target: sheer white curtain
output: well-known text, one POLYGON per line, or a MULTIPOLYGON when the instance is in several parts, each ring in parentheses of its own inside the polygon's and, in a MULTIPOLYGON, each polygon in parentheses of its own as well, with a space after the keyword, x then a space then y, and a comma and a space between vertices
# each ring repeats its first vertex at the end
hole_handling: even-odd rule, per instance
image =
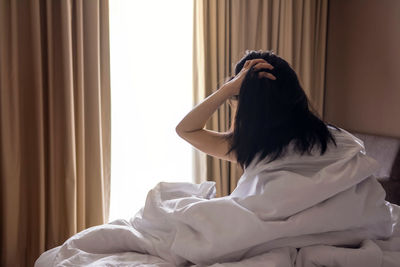
POLYGON ((110 5, 111 93, 112 127, 111 185, 111 198, 110 221, 119 218, 130 218, 143 206, 147 192, 160 181, 179 182, 192 182, 192 148, 175 134, 175 127, 192 106, 192 30, 193 2, 186 0, 175 0, 171 1, 155 0, 140 1, 130 0, 111 0, 110 5))

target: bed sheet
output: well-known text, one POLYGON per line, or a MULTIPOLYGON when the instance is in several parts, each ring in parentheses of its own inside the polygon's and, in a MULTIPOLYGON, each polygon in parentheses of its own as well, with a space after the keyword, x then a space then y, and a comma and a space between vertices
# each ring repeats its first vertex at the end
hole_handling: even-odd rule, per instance
MULTIPOLYGON (((289 247, 274 249, 265 253, 235 262, 216 263, 208 267, 240 267, 244 266, 253 267, 301 267, 330 266, 355 267, 400 267, 400 236, 384 241, 377 241, 367 240, 363 242, 359 248, 345 248, 325 245, 311 246, 299 249, 289 247)), ((69 259, 69 262, 64 262, 62 266, 110 266, 153 267, 174 267, 176 266, 158 257, 134 252, 123 252, 125 253, 105 254, 79 254, 77 257, 69 259)), ((59 246, 43 254, 37 261, 35 266, 52 266, 58 252, 59 246)), ((200 265, 187 265, 193 267, 204 267, 200 265)))

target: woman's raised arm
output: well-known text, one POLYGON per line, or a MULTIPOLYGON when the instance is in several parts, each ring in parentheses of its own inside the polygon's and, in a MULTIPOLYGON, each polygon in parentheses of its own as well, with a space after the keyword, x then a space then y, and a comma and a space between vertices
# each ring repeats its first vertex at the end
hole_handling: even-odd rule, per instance
POLYGON ((225 137, 230 133, 225 131, 224 133, 203 129, 206 123, 210 117, 218 108, 221 105, 234 94, 232 88, 228 86, 222 86, 221 88, 212 94, 190 111, 181 121, 176 128, 177 134, 185 140, 201 151, 215 157, 231 161, 235 161, 234 155, 226 155, 229 150, 229 145, 225 137))
MULTIPOLYGON (((204 129, 205 124, 211 116, 226 100, 235 95, 238 95, 240 90, 241 84, 249 69, 254 66, 254 69, 263 68, 267 68, 272 69, 272 66, 262 59, 255 59, 247 61, 241 71, 230 81, 226 83, 220 88, 191 110, 176 127, 177 134, 185 140, 201 151, 205 153, 218 158, 236 162, 236 157, 232 153, 228 154, 229 148, 229 143, 226 137, 231 133, 230 131, 226 132, 218 132, 204 129)), ((274 79, 276 78, 271 74, 266 72, 262 72, 262 76, 274 79)))

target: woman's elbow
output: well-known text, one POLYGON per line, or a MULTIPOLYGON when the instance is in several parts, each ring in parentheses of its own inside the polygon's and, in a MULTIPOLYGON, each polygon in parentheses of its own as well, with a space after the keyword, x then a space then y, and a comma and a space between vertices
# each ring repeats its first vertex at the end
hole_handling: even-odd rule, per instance
POLYGON ((179 124, 178 124, 175 129, 176 132, 178 136, 183 137, 181 136, 182 132, 182 131, 179 124))
POLYGON ((175 129, 176 132, 178 136, 184 139, 185 139, 184 137, 186 132, 180 124, 178 124, 175 129))

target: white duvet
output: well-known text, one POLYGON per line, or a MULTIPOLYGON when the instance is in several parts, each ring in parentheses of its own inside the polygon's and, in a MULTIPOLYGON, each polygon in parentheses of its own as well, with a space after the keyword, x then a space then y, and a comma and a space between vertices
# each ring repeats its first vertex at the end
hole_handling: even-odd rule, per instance
POLYGON ((385 193, 377 180, 370 175, 378 169, 376 161, 366 155, 361 141, 344 131, 331 130, 336 139, 337 147, 331 145, 324 155, 298 155, 289 148, 286 156, 269 163, 255 159, 246 169, 233 193, 228 197, 215 198, 215 186, 212 181, 200 184, 182 183, 160 183, 148 193, 145 206, 130 221, 120 220, 87 229, 73 236, 62 245, 42 254, 34 266, 168 266, 186 265, 209 266, 269 266, 273 267, 334 266, 376 267, 381 266, 400 266, 400 207, 384 201, 385 193))

